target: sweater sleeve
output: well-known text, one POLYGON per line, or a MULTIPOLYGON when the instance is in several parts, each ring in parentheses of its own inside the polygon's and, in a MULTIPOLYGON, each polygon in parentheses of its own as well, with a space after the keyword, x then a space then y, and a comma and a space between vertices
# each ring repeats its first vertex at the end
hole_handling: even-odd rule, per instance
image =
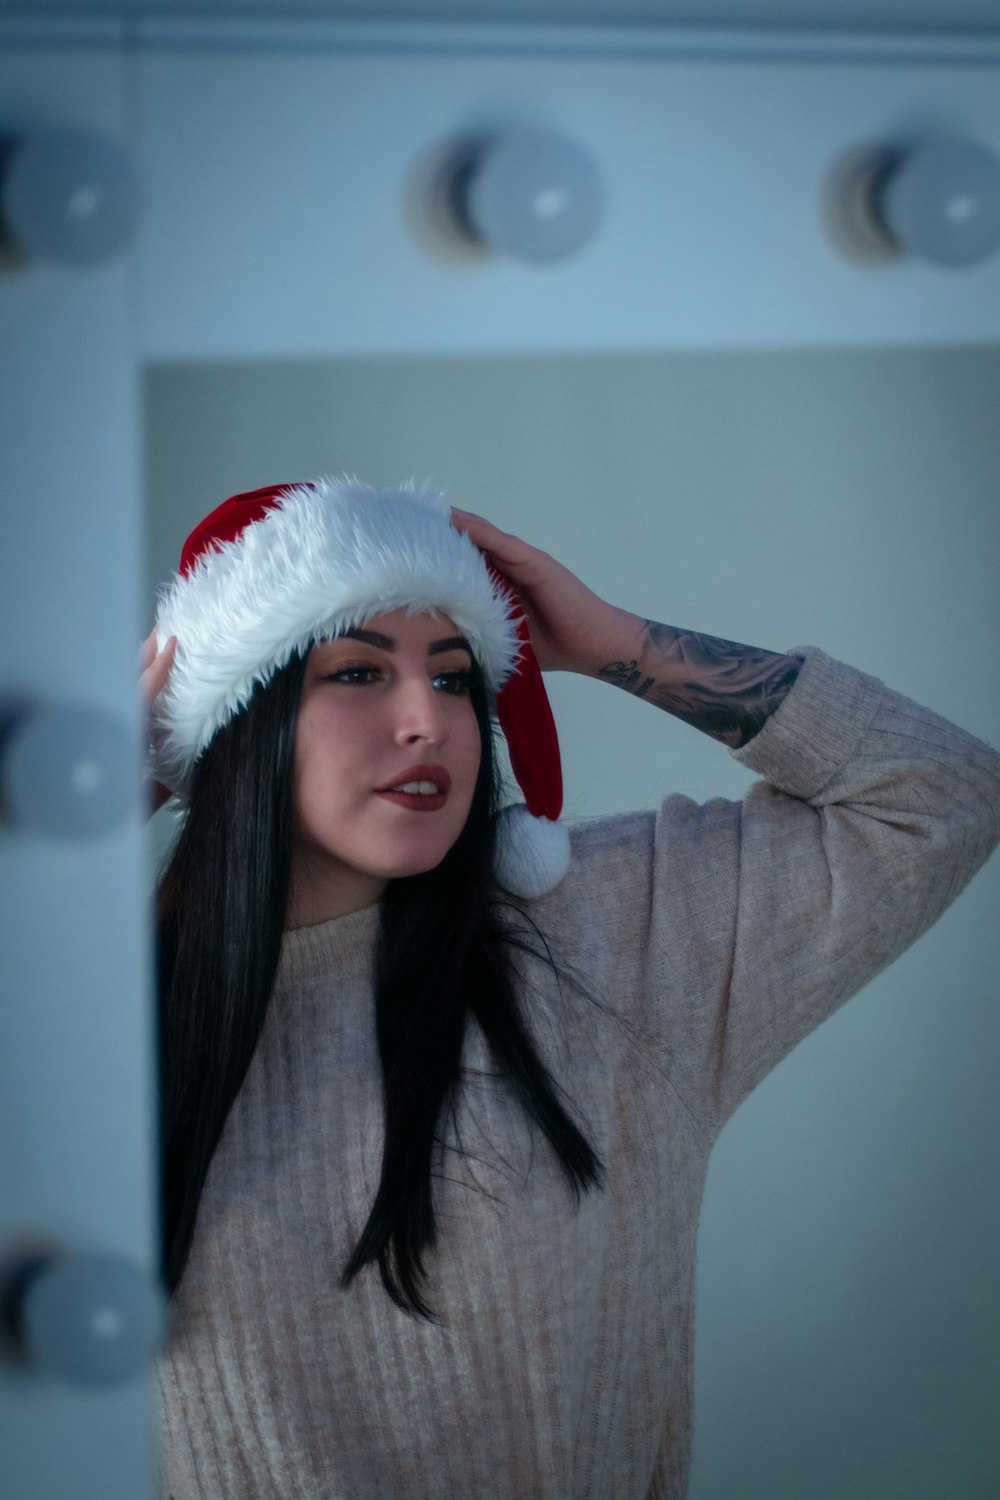
POLYGON ((968 883, 1000 839, 1000 757, 988 745, 866 675, 810 647, 794 651, 804 663, 790 694, 753 740, 732 754, 759 777, 739 803, 716 801, 697 807, 684 798, 668 798, 658 815, 654 838, 650 916, 654 972, 670 978, 662 994, 661 1035, 672 1055, 671 1076, 705 1129, 714 1134, 761 1079, 808 1033, 925 932, 968 883))

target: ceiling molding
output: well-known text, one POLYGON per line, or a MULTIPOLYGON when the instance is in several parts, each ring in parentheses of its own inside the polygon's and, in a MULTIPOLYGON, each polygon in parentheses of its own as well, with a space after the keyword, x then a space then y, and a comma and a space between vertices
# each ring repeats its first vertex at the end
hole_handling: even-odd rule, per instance
POLYGON ((807 62, 819 64, 926 65, 996 67, 1000 62, 1000 34, 841 29, 836 27, 792 29, 761 25, 730 27, 648 24, 622 25, 431 20, 320 18, 313 12, 275 18, 229 11, 214 16, 162 14, 103 16, 18 14, 0 9, 0 39, 9 46, 102 48, 123 44, 148 50, 286 52, 317 49, 405 54, 579 57, 700 61, 807 62))

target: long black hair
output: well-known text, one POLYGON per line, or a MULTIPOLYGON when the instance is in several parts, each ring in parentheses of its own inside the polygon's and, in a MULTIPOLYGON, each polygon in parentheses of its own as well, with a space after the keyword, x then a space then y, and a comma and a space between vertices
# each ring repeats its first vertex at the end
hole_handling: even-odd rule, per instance
MULTIPOLYGON (((280 959, 291 872, 295 727, 306 659, 300 653, 256 690, 248 705, 218 732, 194 768, 188 807, 158 887, 160 1134, 162 1165, 162 1279, 170 1297, 178 1290, 189 1257, 203 1186, 230 1110, 245 1079, 263 1029, 280 959)), ((370 1216, 340 1279, 346 1287, 367 1263, 377 1263, 385 1290, 399 1308, 436 1322, 417 1285, 426 1275, 421 1254, 436 1243, 431 1161, 439 1117, 457 1105, 466 1016, 474 1015, 509 1086, 556 1151, 578 1201, 581 1191, 602 1186, 604 1166, 557 1098, 558 1089, 522 1023, 513 976, 513 950, 529 951, 563 977, 544 945, 539 951, 503 917, 504 900, 492 878, 496 815, 502 791, 485 682, 474 661, 470 691, 483 745, 478 778, 465 828, 443 861, 429 872, 389 882, 381 902, 375 973, 376 1028, 383 1076, 385 1131, 381 1177, 370 1216)))

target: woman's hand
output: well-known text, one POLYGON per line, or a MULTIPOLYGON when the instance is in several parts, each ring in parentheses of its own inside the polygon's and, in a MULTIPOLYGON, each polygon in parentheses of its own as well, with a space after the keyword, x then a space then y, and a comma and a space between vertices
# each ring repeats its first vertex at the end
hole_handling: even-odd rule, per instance
MULTIPOLYGON (((174 660, 177 642, 176 637, 171 636, 162 652, 156 651, 156 632, 155 627, 140 648, 138 664, 140 671, 139 684, 144 706, 147 738, 152 741, 154 733, 152 721, 152 709, 159 694, 165 686, 174 660)), ((171 794, 168 788, 155 781, 149 781, 150 813, 154 812, 168 800, 171 794)))
POLYGON ((782 702, 802 666, 797 658, 659 623, 607 604, 552 558, 473 514, 453 509, 454 525, 466 532, 513 587, 529 623, 532 645, 542 670, 569 670, 598 678, 642 698, 734 749, 747 743, 782 702))
POLYGON ((453 507, 452 515, 454 527, 465 532, 512 588, 527 619, 534 652, 542 671, 560 670, 591 674, 602 655, 610 624, 621 613, 586 587, 577 577, 548 554, 501 530, 477 515, 453 507))

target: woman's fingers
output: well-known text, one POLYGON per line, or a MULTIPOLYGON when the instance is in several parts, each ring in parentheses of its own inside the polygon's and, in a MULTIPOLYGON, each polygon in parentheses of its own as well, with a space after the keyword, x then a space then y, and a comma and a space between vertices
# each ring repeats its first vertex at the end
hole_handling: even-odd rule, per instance
POLYGON ((569 570, 550 555, 497 528, 483 518, 461 510, 453 510, 456 528, 463 530, 512 586, 528 621, 532 645, 542 670, 582 671, 593 653, 593 636, 603 628, 602 621, 610 607, 569 570))
POLYGON ((545 554, 513 535, 502 531, 484 518, 453 507, 452 514, 456 528, 466 533, 474 543, 512 583, 528 588, 541 583, 552 560, 545 554))
POLYGON ((147 708, 151 708, 157 697, 166 684, 176 653, 177 637, 171 636, 162 652, 156 653, 155 631, 141 647, 140 664, 144 666, 139 679, 140 689, 147 708))
POLYGON ((460 530, 467 531, 483 528, 487 531, 498 535, 502 535, 494 525, 481 516, 453 506, 451 510, 452 516, 460 530))
POLYGON ((138 665, 140 669, 148 668, 156 656, 156 626, 141 645, 138 657, 138 665))
MULTIPOLYGON (((140 692, 147 717, 147 731, 151 745, 157 734, 150 721, 151 712, 156 699, 167 683, 176 653, 177 638, 171 635, 161 653, 156 650, 156 628, 140 647, 138 664, 141 669, 139 680, 140 692)), ((151 778, 147 782, 147 806, 150 816, 172 796, 170 790, 151 778)))
POLYGON ((452 514, 457 528, 468 533, 476 544, 498 555, 507 555, 514 557, 519 553, 527 553, 533 550, 518 538, 502 531, 491 522, 475 514, 452 507, 452 514))

